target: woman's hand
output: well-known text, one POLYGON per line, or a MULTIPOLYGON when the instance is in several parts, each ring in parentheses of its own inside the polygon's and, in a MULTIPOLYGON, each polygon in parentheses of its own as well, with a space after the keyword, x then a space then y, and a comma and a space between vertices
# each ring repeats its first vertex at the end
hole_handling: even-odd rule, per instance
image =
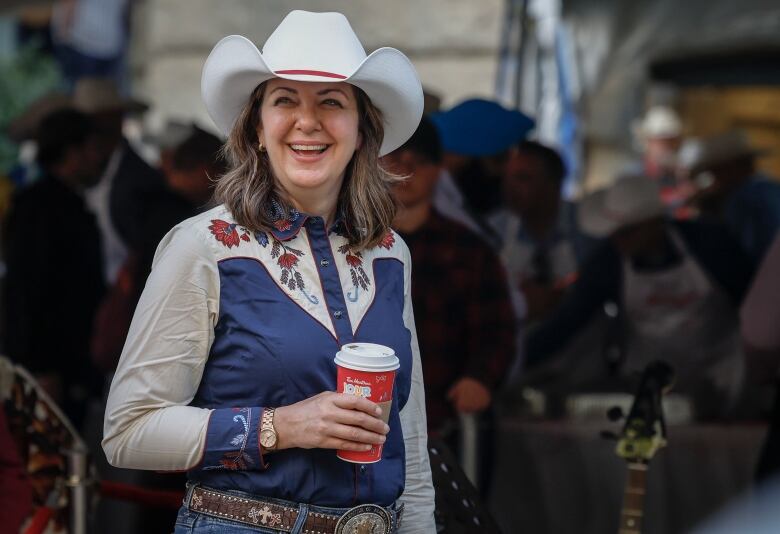
POLYGON ((354 451, 365 451, 370 449, 373 444, 382 444, 390 428, 380 419, 381 409, 376 404, 364 398, 332 392, 324 392, 294 404, 277 408, 273 418, 278 440, 278 450, 295 447, 308 449, 313 448, 339 449, 354 451))

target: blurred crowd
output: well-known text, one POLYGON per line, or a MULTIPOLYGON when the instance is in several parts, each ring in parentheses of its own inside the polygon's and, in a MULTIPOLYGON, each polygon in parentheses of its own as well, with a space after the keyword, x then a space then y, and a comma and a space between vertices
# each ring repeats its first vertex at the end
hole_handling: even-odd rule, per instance
MULTIPOLYGON (((758 419, 770 406, 766 387, 776 381, 780 364, 780 239, 780 181, 757 170, 765 147, 755 147, 741 131, 727 131, 704 138, 691 138, 674 108, 649 107, 631 132, 641 149, 632 165, 605 180, 611 186, 564 199, 561 191, 570 171, 558 148, 535 140, 534 118, 490 100, 470 99, 443 110, 432 103, 413 138, 382 161, 391 172, 408 178, 395 187, 398 210, 394 226, 412 250, 414 310, 424 369, 429 431, 462 453, 460 434, 465 417, 475 417, 481 429, 478 486, 489 488, 496 412, 535 417, 566 417, 574 395, 630 391, 638 372, 655 359, 666 360, 675 370, 674 390, 692 420, 758 419)), ((227 168, 220 151, 223 141, 195 124, 172 120, 159 135, 127 137, 129 123, 139 124, 148 106, 126 96, 127 0, 58 1, 45 44, 64 76, 59 90, 38 97, 4 129, 18 148, 18 162, 2 176, 8 196, 2 216, 2 352, 28 368, 80 429, 88 425, 89 403, 99 403, 118 358, 158 242, 171 227, 209 207, 212 185, 227 168)), ((760 469, 762 476, 780 468, 778 408, 760 469)), ((20 39, 29 39, 35 28, 22 28, 20 39)))

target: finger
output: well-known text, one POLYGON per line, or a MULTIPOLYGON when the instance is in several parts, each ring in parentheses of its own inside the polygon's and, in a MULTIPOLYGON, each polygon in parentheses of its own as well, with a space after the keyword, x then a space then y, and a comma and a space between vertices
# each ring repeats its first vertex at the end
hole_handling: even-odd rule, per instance
POLYGON ((329 432, 329 437, 336 438, 346 441, 365 444, 380 444, 386 442, 386 437, 382 434, 371 432, 359 427, 344 425, 331 425, 329 432))
POLYGON ((351 451, 362 452, 370 450, 373 445, 364 443, 353 442, 337 438, 331 438, 326 440, 320 445, 317 447, 325 449, 334 449, 351 451))
POLYGON ((353 395, 339 394, 335 394, 333 401, 335 405, 343 409, 358 410, 366 413, 375 417, 381 416, 381 408, 376 404, 362 397, 353 395))
POLYGON ((333 420, 338 423, 350 426, 360 427, 371 432, 379 434, 386 434, 389 430, 389 426, 384 423, 381 419, 356 410, 351 410, 339 409, 333 416, 333 420))

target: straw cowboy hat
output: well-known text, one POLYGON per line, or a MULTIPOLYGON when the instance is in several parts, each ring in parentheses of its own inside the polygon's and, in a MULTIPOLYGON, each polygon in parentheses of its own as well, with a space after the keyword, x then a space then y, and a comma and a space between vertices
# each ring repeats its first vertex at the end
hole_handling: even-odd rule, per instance
POLYGON ((111 79, 86 77, 76 81, 73 92, 73 106, 80 111, 91 114, 109 111, 119 111, 133 113, 142 113, 150 107, 145 103, 131 98, 126 98, 120 95, 116 85, 111 79))
POLYGON ((72 100, 70 96, 62 93, 54 92, 45 95, 32 102, 21 114, 10 122, 7 128, 6 132, 9 138, 16 143, 20 143, 34 138, 40 121, 49 114, 64 108, 72 107, 72 100))
POLYGON ((682 123, 678 115, 672 108, 660 105, 649 108, 644 117, 641 121, 637 121, 633 125, 634 134, 639 141, 643 142, 649 139, 666 139, 678 137, 683 133, 682 123))
POLYGON ((406 56, 396 49, 384 47, 367 56, 364 49, 346 18, 341 13, 314 13, 296 10, 289 13, 268 38, 261 51, 247 38, 237 35, 227 36, 217 43, 207 59, 202 72, 201 91, 208 112, 222 133, 228 135, 238 115, 245 105, 251 93, 260 83, 275 77, 298 81, 321 82, 347 82, 363 90, 383 114, 385 126, 380 155, 387 154, 402 145, 415 131, 423 112, 423 94, 421 84, 414 68, 406 56))
POLYGON ((660 197, 659 187, 655 181, 643 176, 620 178, 611 186, 594 192, 584 197, 580 202, 578 212, 578 222, 584 232, 595 237, 605 237, 610 235, 621 228, 665 215, 665 209, 660 197))
POLYGON ((705 170, 717 165, 745 157, 756 157, 767 154, 768 150, 753 146, 744 132, 736 130, 723 133, 705 138, 699 138, 687 140, 680 149, 678 160, 680 166, 689 171, 705 170))

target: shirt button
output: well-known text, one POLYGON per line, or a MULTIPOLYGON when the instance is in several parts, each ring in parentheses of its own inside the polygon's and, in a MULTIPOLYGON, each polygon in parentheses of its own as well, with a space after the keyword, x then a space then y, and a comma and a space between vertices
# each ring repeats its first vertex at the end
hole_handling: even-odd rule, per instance
POLYGON ((364 474, 365 474, 366 470, 366 466, 365 465, 361 465, 360 468, 361 473, 364 474))
POLYGON ((325 259, 321 259, 320 261, 320 265, 323 267, 325 267, 329 266, 330 263, 329 260, 325 259))
POLYGON ((340 319, 342 316, 342 311, 338 310, 337 310, 333 312, 333 316, 337 319, 340 319))

